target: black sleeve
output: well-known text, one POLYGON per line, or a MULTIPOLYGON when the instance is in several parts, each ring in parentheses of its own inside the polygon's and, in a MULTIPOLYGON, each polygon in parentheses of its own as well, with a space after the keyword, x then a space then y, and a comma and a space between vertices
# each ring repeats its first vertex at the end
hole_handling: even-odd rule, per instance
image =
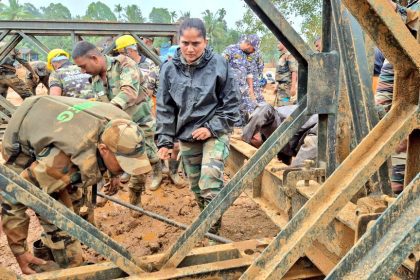
POLYGON ((214 115, 205 125, 211 132, 214 137, 218 137, 223 134, 230 133, 232 130, 233 125, 239 121, 239 92, 234 78, 233 71, 228 65, 227 61, 221 57, 218 65, 225 68, 226 74, 226 79, 224 79, 224 83, 220 87, 220 92, 218 95, 218 107, 214 115))
POLYGON ((159 77, 160 82, 156 97, 157 107, 157 127, 156 132, 158 139, 157 144, 158 148, 165 147, 169 148, 173 148, 174 143, 174 139, 176 135, 176 125, 177 121, 178 109, 175 103, 170 94, 170 85, 168 77, 166 74, 168 66, 168 63, 165 63, 162 67, 159 77))

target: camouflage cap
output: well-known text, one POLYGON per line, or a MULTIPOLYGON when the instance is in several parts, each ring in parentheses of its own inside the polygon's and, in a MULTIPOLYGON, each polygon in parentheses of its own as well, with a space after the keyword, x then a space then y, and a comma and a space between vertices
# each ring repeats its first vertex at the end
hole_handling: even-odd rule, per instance
POLYGON ((144 135, 143 133, 136 123, 125 119, 114 119, 107 124, 101 137, 101 141, 114 153, 118 162, 123 170, 130 175, 138 175, 150 172, 151 170, 151 166, 145 150, 144 135))
POLYGON ((242 34, 240 38, 240 42, 245 41, 249 42, 254 48, 256 50, 258 50, 260 45, 260 41, 261 41, 258 35, 256 34, 242 34))

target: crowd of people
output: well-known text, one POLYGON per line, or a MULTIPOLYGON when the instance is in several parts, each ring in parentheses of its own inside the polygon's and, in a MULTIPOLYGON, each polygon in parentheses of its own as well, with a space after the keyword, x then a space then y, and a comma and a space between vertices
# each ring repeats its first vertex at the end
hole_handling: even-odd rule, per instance
MULTIPOLYGON (((276 87, 274 104, 265 103, 263 92, 264 64, 260 50, 260 38, 254 34, 243 34, 236 44, 228 46, 222 54, 216 54, 208 44, 205 27, 201 19, 191 18, 183 21, 179 28, 179 47, 171 48, 166 61, 159 67, 139 51, 136 40, 130 34, 116 38, 114 56, 105 55, 94 45, 86 41, 77 42, 71 54, 59 48, 49 52, 46 62, 27 63, 14 53, 0 67, 0 93, 6 97, 8 87, 12 88, 25 100, 12 116, 4 135, 2 153, 7 166, 20 173, 22 177, 78 213, 82 203, 82 192, 86 187, 96 186, 109 195, 117 193, 121 182, 128 182, 130 204, 141 206, 141 196, 147 186, 152 192, 160 187, 162 180, 162 170, 168 167, 168 176, 177 187, 186 185, 180 174, 180 165, 187 176, 190 187, 201 210, 213 200, 224 186, 224 165, 229 153, 229 137, 235 127, 242 129, 242 140, 256 147, 260 146, 293 111, 297 100, 298 66, 297 61, 280 41, 277 47, 280 53, 274 76, 276 87), (27 68, 26 83, 17 77, 14 65, 15 59, 27 68), (41 81, 49 91, 49 96, 35 96, 36 87, 41 81), (152 174, 148 185, 147 174, 152 174)), ((24 205, 2 199, 2 226, 10 247, 23 273, 30 274, 43 270, 44 260, 36 257, 29 252, 27 242, 29 219, 24 205)), ((41 237, 42 244, 51 250, 52 259, 62 268, 78 266, 83 260, 80 242, 39 216, 44 232, 41 237)), ((278 159, 287 165, 302 166, 305 159, 315 159, 317 155, 317 116, 313 115, 302 127, 289 143, 278 154, 278 159)), ((393 68, 386 60, 380 71, 376 100, 386 113, 392 101, 393 68)), ((419 30, 418 14, 411 10, 419 8, 416 0, 415 6, 403 7, 395 4, 395 9, 412 30, 419 30)), ((400 183, 404 173, 400 163, 396 165, 394 180, 400 183)), ((218 234, 221 224, 221 219, 211 227, 210 232, 218 234)), ((321 51, 321 39, 314 40, 314 49, 321 51)))

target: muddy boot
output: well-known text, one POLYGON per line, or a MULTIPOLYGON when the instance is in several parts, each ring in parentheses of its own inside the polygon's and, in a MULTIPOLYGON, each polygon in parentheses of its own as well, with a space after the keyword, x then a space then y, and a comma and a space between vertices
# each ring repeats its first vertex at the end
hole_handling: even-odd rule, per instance
POLYGON ((35 257, 42 259, 46 261, 50 260, 54 260, 52 253, 50 248, 46 247, 43 243, 41 239, 34 241, 33 246, 33 253, 35 257))
MULTIPOLYGON (((223 218, 219 218, 212 226, 209 230, 208 232, 214 234, 218 234, 221 227, 222 219, 223 218)), ((212 199, 203 198, 204 204, 205 207, 210 203, 212 199)), ((217 243, 213 244, 214 245, 218 244, 217 243)))
POLYGON ((169 175, 170 179, 175 186, 180 189, 185 187, 186 186, 185 182, 179 175, 178 170, 180 163, 181 162, 174 159, 170 159, 169 162, 169 175))
POLYGON ((30 268, 37 272, 38 273, 52 271, 61 269, 59 265, 58 264, 54 262, 54 260, 51 249, 44 245, 42 241, 42 240, 39 239, 33 243, 33 253, 35 257, 45 260, 47 263, 42 265, 30 264, 30 268))
POLYGON ((131 177, 131 175, 128 175, 130 174, 124 172, 123 175, 120 176, 120 182, 124 184, 126 184, 128 181, 129 183, 129 181, 131 177))
MULTIPOLYGON (((130 181, 129 190, 129 203, 135 206, 142 207, 141 199, 141 195, 145 190, 146 178, 146 174, 141 174, 143 175, 132 176, 130 181)), ((130 210, 130 215, 134 218, 138 218, 143 215, 141 213, 134 210, 130 210)))
POLYGON ((53 235, 42 235, 42 240, 51 250, 54 259, 57 264, 62 268, 68 268, 80 266, 83 262, 82 249, 81 245, 79 241, 68 236, 59 236, 52 234, 53 235))
POLYGON ((162 171, 163 174, 169 174, 170 170, 169 172, 168 164, 169 166, 168 161, 170 160, 159 160, 161 161, 162 171))
MULTIPOLYGON (((96 199, 96 207, 103 207, 107 202, 109 200, 100 196, 97 196, 96 199)), ((97 187, 97 192, 104 192, 105 180, 103 177, 102 180, 98 183, 97 184, 96 189, 97 187)))
POLYGON ((162 179, 162 168, 161 163, 159 160, 157 163, 153 163, 152 166, 152 181, 150 186, 149 189, 153 191, 157 190, 160 186, 162 179))
POLYGON ((194 194, 196 201, 200 209, 200 213, 201 212, 204 210, 205 206, 205 202, 204 198, 203 198, 200 196, 196 194, 194 194))

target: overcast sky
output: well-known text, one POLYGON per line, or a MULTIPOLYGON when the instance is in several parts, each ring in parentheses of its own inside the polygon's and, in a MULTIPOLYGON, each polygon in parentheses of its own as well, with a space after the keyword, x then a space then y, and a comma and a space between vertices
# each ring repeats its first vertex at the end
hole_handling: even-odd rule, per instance
MULTIPOLYGON (((125 1, 118 0, 102 0, 102 2, 109 6, 113 10, 116 4, 120 4, 123 6, 130 4, 137 4, 141 9, 144 17, 148 18, 149 14, 153 7, 160 8, 168 8, 169 11, 176 11, 179 15, 180 11, 185 12, 190 10, 192 17, 202 17, 201 13, 207 9, 214 12, 221 8, 225 8, 227 13, 225 18, 229 27, 233 28, 235 26, 235 22, 241 19, 245 11, 245 2, 241 0, 207 0, 205 1, 189 0, 123 0, 125 1)), ((94 0, 34 0, 19 0, 20 3, 30 2, 37 7, 47 6, 51 3, 61 3, 69 9, 73 16, 78 15, 84 15, 87 8, 90 3, 95 2, 94 0)))

